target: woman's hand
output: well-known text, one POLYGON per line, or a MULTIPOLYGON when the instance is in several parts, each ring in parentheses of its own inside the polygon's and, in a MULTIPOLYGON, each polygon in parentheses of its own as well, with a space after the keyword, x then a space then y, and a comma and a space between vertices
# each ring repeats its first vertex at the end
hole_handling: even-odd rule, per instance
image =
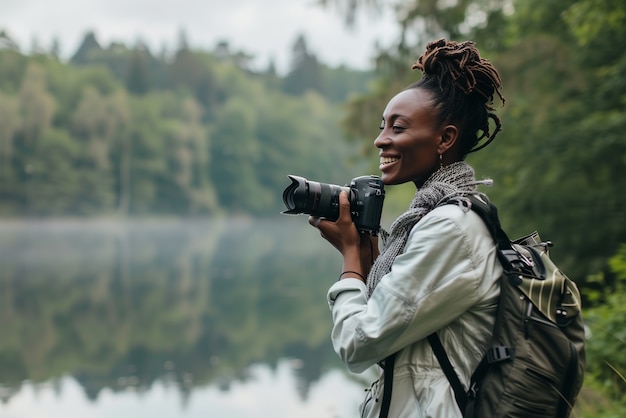
POLYGON ((320 230, 321 236, 333 245, 342 255, 347 252, 358 250, 360 243, 360 237, 356 227, 352 220, 350 210, 350 205, 346 191, 341 191, 339 197, 339 216, 337 220, 333 222, 325 219, 311 216, 309 219, 309 223, 320 230))
POLYGON ((354 271, 366 277, 370 269, 373 262, 378 255, 378 239, 366 232, 359 233, 352 219, 350 211, 350 203, 346 191, 342 191, 339 196, 339 217, 335 222, 311 216, 309 219, 309 223, 320 230, 321 236, 334 246, 342 255, 344 259, 343 271, 354 271))

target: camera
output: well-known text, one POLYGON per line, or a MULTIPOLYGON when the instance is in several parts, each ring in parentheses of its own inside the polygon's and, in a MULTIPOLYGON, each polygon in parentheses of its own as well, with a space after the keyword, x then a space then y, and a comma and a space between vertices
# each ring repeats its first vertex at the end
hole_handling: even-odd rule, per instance
POLYGON ((359 231, 365 231, 376 233, 380 227, 380 222, 385 194, 383 181, 377 176, 369 175, 357 177, 351 180, 349 186, 341 186, 311 181, 299 176, 288 175, 292 183, 283 191, 283 200, 287 210, 280 213, 287 214, 306 214, 327 219, 333 221, 337 220, 339 216, 339 195, 342 190, 347 190, 350 203, 350 210, 352 219, 359 231))

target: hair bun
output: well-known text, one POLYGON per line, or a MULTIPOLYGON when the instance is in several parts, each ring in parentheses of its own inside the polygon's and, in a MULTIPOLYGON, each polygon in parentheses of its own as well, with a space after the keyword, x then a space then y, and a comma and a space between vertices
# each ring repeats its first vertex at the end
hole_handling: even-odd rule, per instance
POLYGON ((473 41, 456 42, 447 40, 442 38, 427 45, 426 50, 411 68, 421 70, 425 76, 433 76, 439 79, 440 86, 450 81, 466 95, 476 92, 487 102, 491 102, 496 91, 500 99, 504 102, 501 92, 501 81, 497 72, 489 61, 481 58, 473 41))

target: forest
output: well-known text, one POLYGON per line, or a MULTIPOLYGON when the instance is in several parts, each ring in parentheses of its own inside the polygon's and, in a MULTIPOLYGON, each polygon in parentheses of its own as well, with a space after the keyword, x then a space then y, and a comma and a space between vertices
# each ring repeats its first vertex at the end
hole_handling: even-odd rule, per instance
MULTIPOLYGON (((54 49, 25 52, 6 32, 0 33, 0 209, 1 219, 180 217, 270 217, 282 210, 281 194, 290 173, 337 185, 366 172, 376 174, 377 158, 373 143, 385 103, 393 94, 420 76, 409 69, 427 42, 443 36, 456 40, 473 39, 484 56, 492 61, 502 76, 506 103, 494 103, 504 125, 495 143, 468 158, 480 177, 494 178, 494 186, 486 191, 499 207, 505 229, 515 237, 536 229, 555 244, 551 256, 581 288, 589 333, 583 416, 618 417, 626 407, 626 210, 626 78, 626 4, 616 0, 406 0, 393 3, 377 0, 319 0, 329 11, 342 14, 350 26, 360 10, 393 7, 401 34, 394 44, 380 46, 371 71, 330 67, 319 61, 302 36, 294 40, 291 69, 281 76, 270 66, 264 71, 251 71, 248 52, 231 50, 225 41, 212 50, 191 50, 182 32, 174 53, 154 53, 144 45, 100 44, 94 34, 87 34, 69 61, 60 59, 54 49)), ((390 190, 385 209, 387 216, 402 210, 413 191, 400 187, 390 190)))
POLYGON ((326 180, 346 182, 352 153, 349 145, 342 143, 338 120, 341 103, 350 95, 364 90, 373 73, 323 66, 309 50, 304 37, 296 38, 293 48, 293 69, 282 78, 269 67, 266 72, 254 73, 246 67, 246 53, 230 51, 227 43, 220 43, 214 51, 191 51, 182 32, 178 48, 171 56, 155 56, 141 43, 130 48, 118 43, 102 47, 92 32, 87 34, 69 62, 61 62, 51 50, 24 55, 4 32, 5 48, 0 51, 0 149, 2 196, 0 204, 0 217, 213 216, 223 213, 247 215, 274 214, 281 209, 280 191, 288 183, 287 174, 294 173, 326 180))

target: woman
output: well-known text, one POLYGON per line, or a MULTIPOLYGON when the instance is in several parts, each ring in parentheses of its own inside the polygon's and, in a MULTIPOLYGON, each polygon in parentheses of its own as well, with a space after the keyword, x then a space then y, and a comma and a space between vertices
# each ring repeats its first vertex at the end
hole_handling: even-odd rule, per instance
MULTIPOLYGON (((426 338, 436 331, 462 383, 467 388, 470 377, 486 350, 493 325, 499 292, 498 279, 502 272, 494 243, 483 221, 464 204, 463 196, 477 191, 474 171, 463 160, 468 153, 481 148, 493 140, 500 128, 499 118, 493 113, 492 101, 495 93, 504 103, 499 75, 491 63, 481 58, 473 42, 457 43, 443 39, 429 44, 425 52, 412 67, 424 72, 421 79, 391 99, 383 112, 379 135, 373 143, 379 149, 381 177, 386 185, 413 182, 418 188, 408 210, 393 223, 388 234, 383 233, 384 246, 379 255, 377 239, 358 232, 351 220, 346 192, 340 194, 340 217, 334 222, 313 217, 308 220, 343 255, 343 269, 338 281, 329 289, 328 298, 333 318, 332 340, 336 351, 352 371, 361 372, 396 353, 389 417, 461 417, 453 392, 426 338), (489 119, 495 121, 496 129, 490 134, 489 119), (459 204, 443 204, 455 199, 459 204)), ((361 408, 361 416, 378 417, 381 409, 384 382, 382 372, 380 379, 373 383, 361 408)))

